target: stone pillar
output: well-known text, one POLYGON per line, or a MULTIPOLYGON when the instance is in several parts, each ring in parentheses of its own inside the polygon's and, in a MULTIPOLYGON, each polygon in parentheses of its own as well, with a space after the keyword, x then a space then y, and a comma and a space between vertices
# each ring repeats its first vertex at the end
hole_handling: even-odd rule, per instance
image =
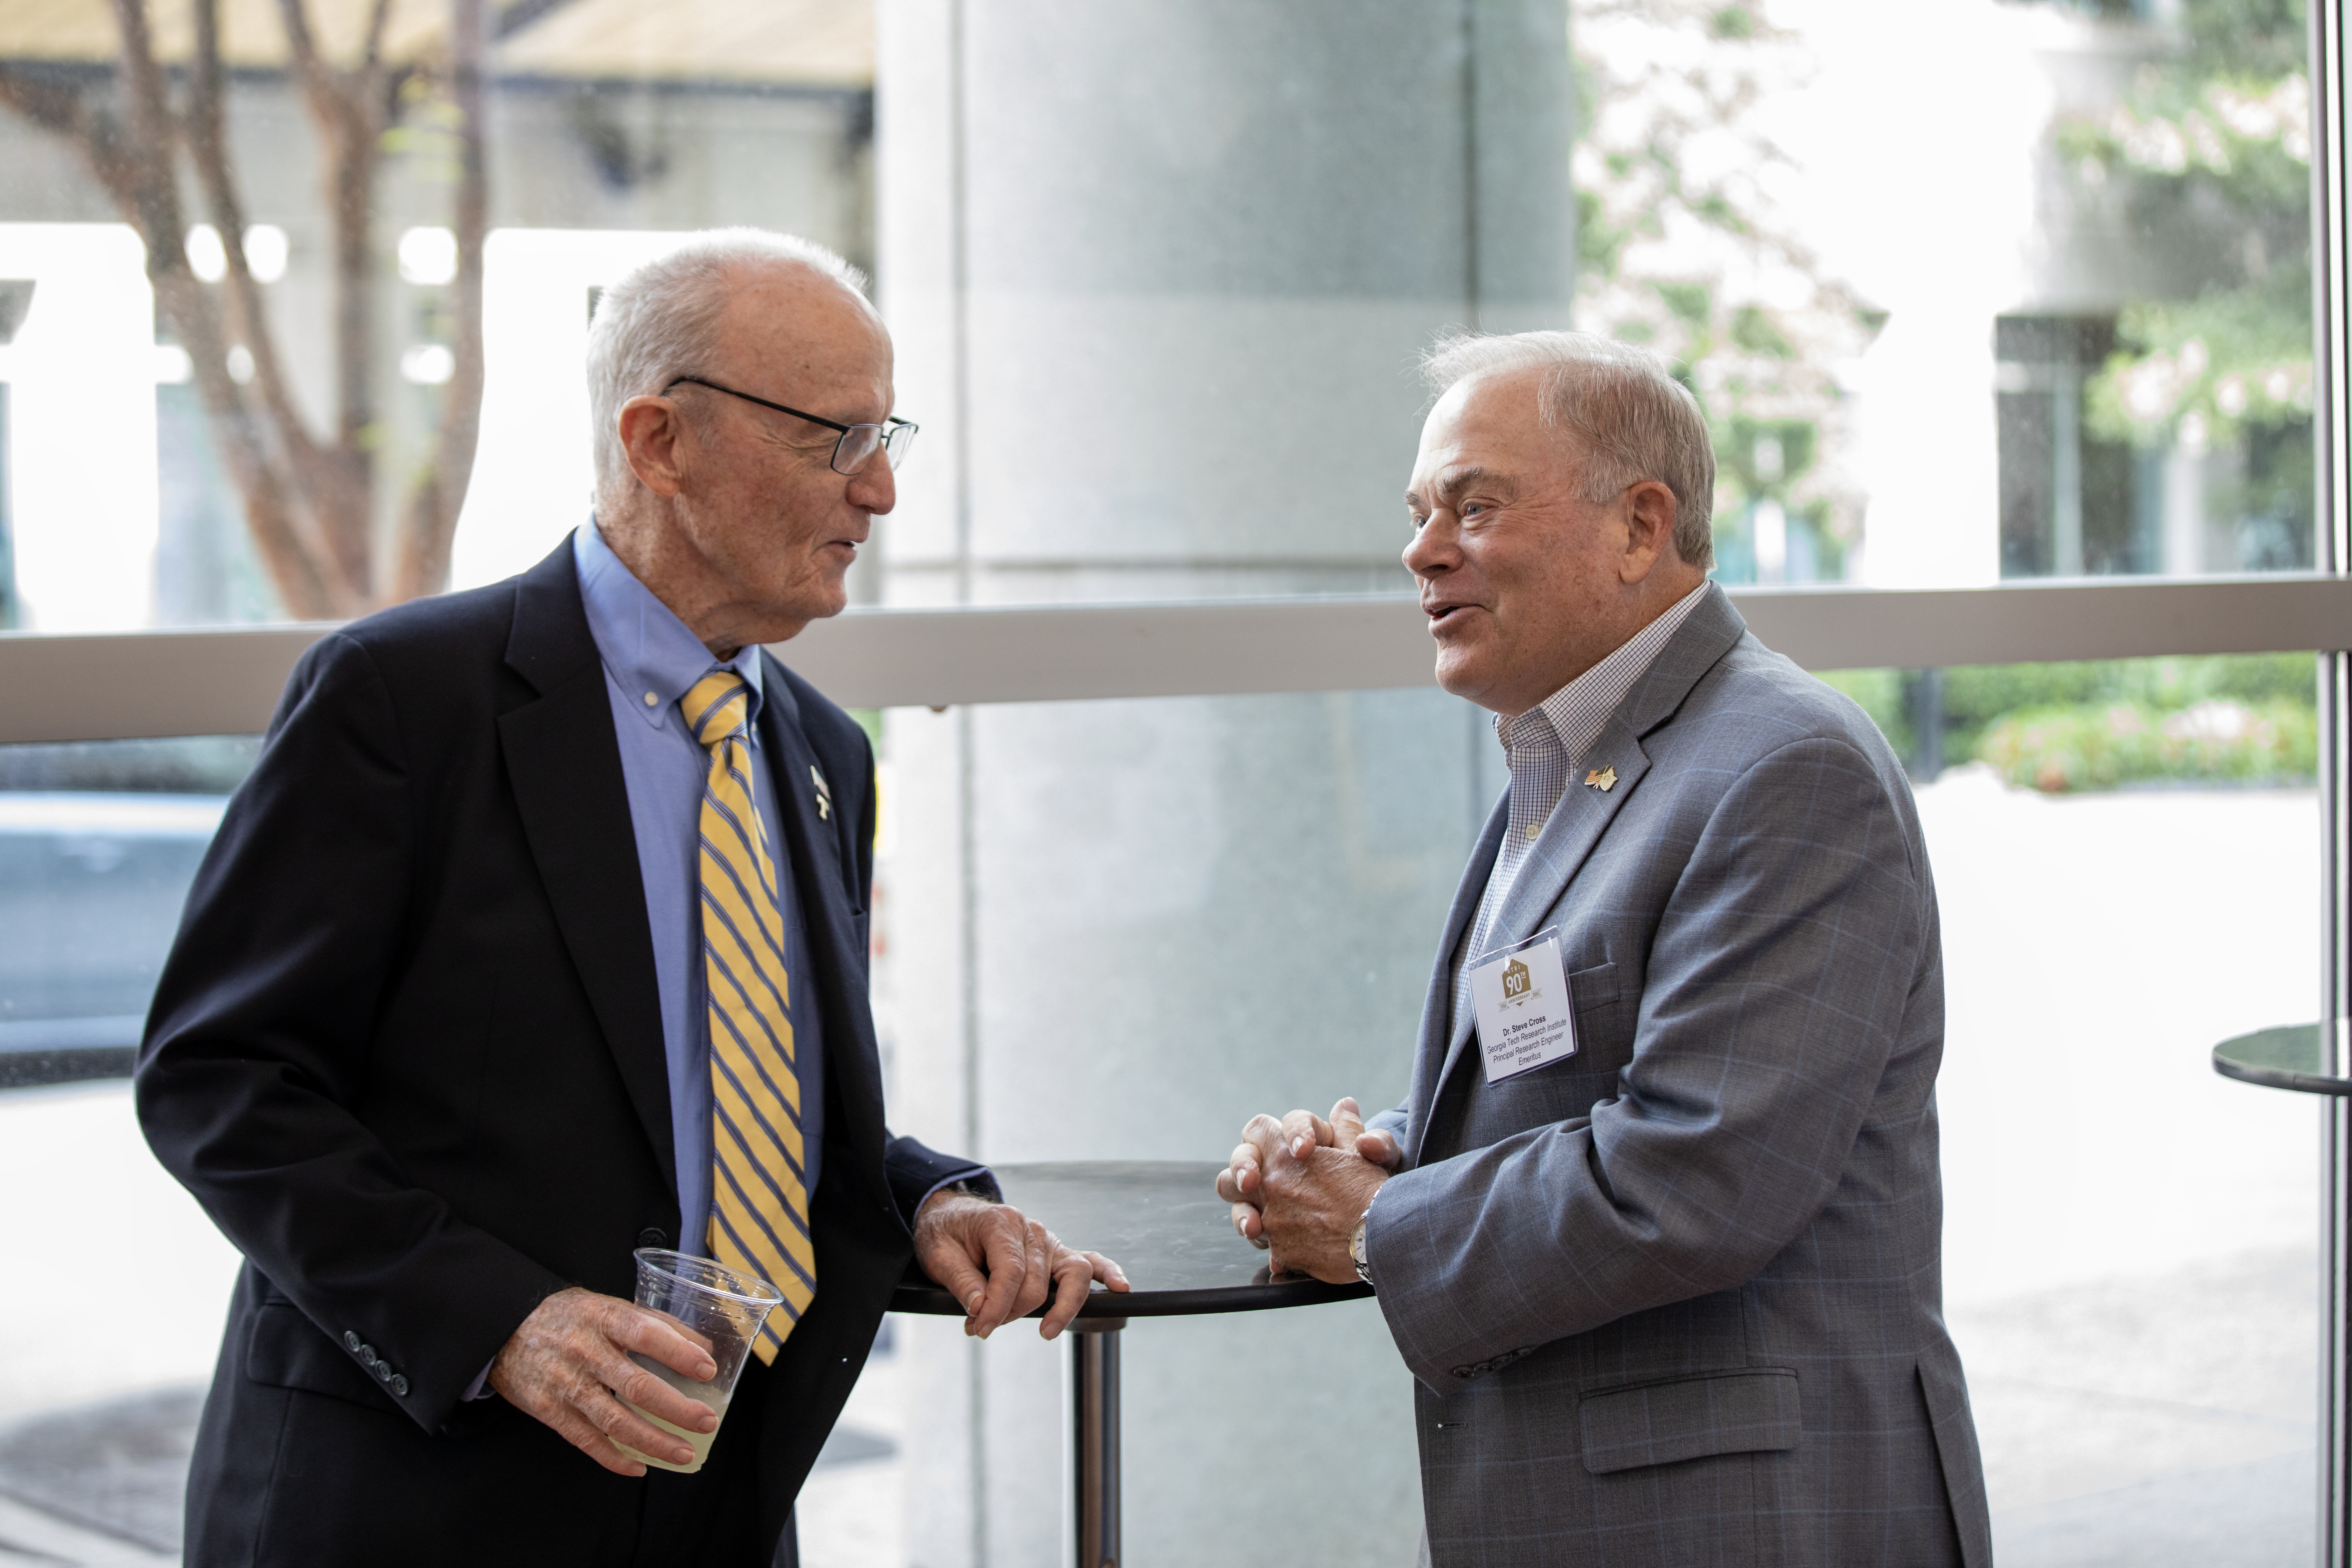
MULTIPOLYGON (((883 0, 877 71, 878 283, 898 342, 899 410, 926 426, 880 538, 884 599, 902 605, 1407 591, 1402 502, 1424 402, 1413 359, 1443 330, 1566 324, 1573 251, 1566 8, 1561 0, 1146 1, 1117 6, 883 0)), ((1430 691, 1055 704, 888 714, 881 997, 897 1128, 992 1159, 1222 1159, 1250 1111, 1401 1099, 1437 928, 1500 771, 1481 714, 1430 691)), ((1126 1562, 1150 1568, 1311 1542, 1316 1560, 1412 1563, 1419 1512, 1410 1385, 1374 1304, 1131 1327, 1126 1342, 1126 1562)), ((1054 1563, 1068 1554, 1065 1351, 1012 1332, 973 1351, 940 1326, 913 1326, 912 1539, 924 1568, 1054 1563)))

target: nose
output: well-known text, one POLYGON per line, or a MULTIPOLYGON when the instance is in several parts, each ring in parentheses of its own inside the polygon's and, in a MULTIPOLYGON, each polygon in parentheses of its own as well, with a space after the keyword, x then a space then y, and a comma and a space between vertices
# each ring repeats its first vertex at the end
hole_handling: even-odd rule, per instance
POLYGON ((1418 578, 1433 578, 1451 569, 1459 563, 1459 542, 1453 518, 1444 511, 1435 511, 1415 531, 1402 553, 1402 563, 1418 578))
POLYGON ((873 515, 887 515, 895 506, 896 497, 895 476, 887 452, 877 450, 849 481, 845 493, 853 504, 873 515))

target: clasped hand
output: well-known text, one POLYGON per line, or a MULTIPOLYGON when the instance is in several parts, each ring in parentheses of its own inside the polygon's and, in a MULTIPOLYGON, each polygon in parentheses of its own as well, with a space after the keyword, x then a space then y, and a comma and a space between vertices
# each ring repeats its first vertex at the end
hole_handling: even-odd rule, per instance
MULTIPOLYGON (((577 1287, 547 1297, 500 1349, 488 1380, 500 1396, 553 1429, 608 1471, 635 1478, 646 1470, 614 1444, 683 1465, 692 1458, 688 1445, 642 1418, 632 1405, 688 1431, 708 1433, 719 1424, 713 1408, 671 1387, 631 1357, 645 1356, 695 1382, 708 1382, 717 1372, 708 1343, 667 1315, 577 1287)), ((1130 1289, 1122 1270, 1101 1254, 1070 1248, 1017 1208, 945 1190, 926 1200, 916 1219, 914 1250, 925 1271, 966 1307, 965 1333, 982 1338, 1055 1298, 1040 1326, 1043 1338, 1052 1340, 1068 1327, 1097 1279, 1117 1292, 1130 1289)))
POLYGON ((1339 1100, 1328 1120, 1299 1109, 1278 1120, 1264 1114, 1252 1117, 1217 1184, 1218 1195, 1231 1204, 1236 1233, 1269 1252, 1272 1272, 1306 1274, 1327 1282, 1348 1283, 1358 1279, 1349 1245, 1353 1230, 1381 1183, 1402 1164, 1402 1152, 1390 1133, 1365 1130, 1358 1102, 1351 1096, 1339 1100))

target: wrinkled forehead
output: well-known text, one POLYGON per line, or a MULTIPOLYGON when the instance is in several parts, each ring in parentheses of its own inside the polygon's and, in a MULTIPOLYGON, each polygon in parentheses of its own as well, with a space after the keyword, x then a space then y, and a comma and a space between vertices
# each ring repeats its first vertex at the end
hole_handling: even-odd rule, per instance
POLYGON ((892 344, 886 328, 866 304, 839 282, 806 268, 780 265, 745 269, 730 281, 714 343, 716 368, 745 374, 759 373, 829 384, 871 384, 887 388, 892 374, 892 344))

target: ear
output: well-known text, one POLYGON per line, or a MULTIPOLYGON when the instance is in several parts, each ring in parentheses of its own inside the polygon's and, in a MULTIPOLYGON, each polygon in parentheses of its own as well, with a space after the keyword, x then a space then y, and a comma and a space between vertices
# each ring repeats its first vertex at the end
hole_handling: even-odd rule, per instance
POLYGON ((1621 499, 1627 531, 1626 546, 1620 563, 1621 582, 1630 587, 1643 583, 1661 560, 1679 560, 1674 542, 1674 529, 1678 508, 1673 490, 1662 481, 1647 480, 1635 484, 1621 499))
POLYGON ((624 405, 617 417, 617 429, 629 466, 639 481, 663 498, 675 498, 682 488, 681 444, 688 438, 680 410, 669 397, 656 395, 639 395, 624 405))

